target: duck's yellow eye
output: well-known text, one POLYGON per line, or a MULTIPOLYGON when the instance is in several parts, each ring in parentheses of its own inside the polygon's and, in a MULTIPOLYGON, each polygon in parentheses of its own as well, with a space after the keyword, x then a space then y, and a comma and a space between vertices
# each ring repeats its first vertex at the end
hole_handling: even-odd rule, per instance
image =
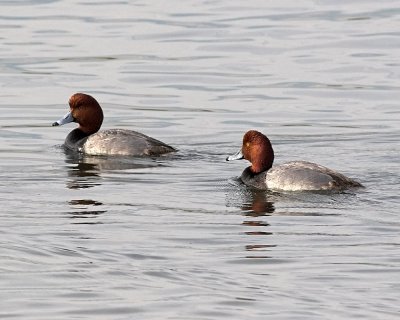
POLYGON ((250 142, 246 142, 246 147, 249 147, 250 146, 250 142))

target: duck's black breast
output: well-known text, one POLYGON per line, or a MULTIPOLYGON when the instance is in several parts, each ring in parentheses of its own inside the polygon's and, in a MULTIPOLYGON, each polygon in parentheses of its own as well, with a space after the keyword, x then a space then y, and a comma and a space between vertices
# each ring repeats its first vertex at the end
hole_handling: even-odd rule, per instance
POLYGON ((266 177, 267 171, 262 172, 257 174, 255 174, 251 171, 250 167, 247 167, 242 173, 241 177, 240 177, 243 183, 254 188, 263 190, 267 189, 266 181, 266 177))
POLYGON ((78 152, 80 149, 86 141, 88 137, 88 135, 78 128, 77 128, 73 130, 67 135, 67 136, 64 143, 64 147, 69 150, 78 152))

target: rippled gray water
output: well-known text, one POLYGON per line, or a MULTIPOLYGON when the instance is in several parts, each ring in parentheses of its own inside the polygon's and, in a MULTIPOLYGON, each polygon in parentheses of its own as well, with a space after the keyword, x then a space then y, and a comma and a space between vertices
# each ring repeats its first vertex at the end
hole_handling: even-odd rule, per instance
POLYGON ((0 1, 0 319, 397 319, 400 313, 399 165, 400 75, 400 3, 396 1, 153 1, 41 1, 0 1), (241 185, 237 179, 247 162, 225 163, 225 156, 238 150, 244 131, 255 128, 268 134, 275 148, 276 162, 303 159, 329 166, 361 181, 366 189, 341 193, 286 193, 256 192, 241 185), (99 158, 66 154, 60 146, 73 125, 56 128, 49 126, 67 111, 68 96, 79 91, 94 95, 102 104, 106 117, 103 127, 136 129, 179 148, 179 153, 155 159, 99 158))

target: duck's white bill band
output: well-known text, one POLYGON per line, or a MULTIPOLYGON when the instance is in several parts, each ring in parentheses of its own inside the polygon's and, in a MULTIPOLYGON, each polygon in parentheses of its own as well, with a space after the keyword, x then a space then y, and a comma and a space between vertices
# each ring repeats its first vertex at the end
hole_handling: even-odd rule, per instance
POLYGON ((53 126, 56 125, 63 125, 68 123, 73 122, 75 121, 74 117, 73 117, 71 112, 68 112, 66 115, 54 123, 53 126))
POLYGON ((244 157, 241 150, 239 150, 236 154, 229 156, 226 158, 226 161, 239 160, 244 158, 244 157))

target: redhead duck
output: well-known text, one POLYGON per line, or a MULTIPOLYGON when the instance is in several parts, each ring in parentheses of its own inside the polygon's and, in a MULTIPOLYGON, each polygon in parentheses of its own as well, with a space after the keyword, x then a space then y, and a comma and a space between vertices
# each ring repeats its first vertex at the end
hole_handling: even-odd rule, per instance
POLYGON ((306 190, 310 191, 325 190, 340 190, 352 187, 363 187, 360 183, 326 167, 314 163, 303 161, 294 161, 273 167, 274 153, 270 140, 263 134, 254 130, 250 130, 244 135, 242 148, 235 154, 226 158, 227 161, 245 159, 251 162, 251 166, 245 169, 241 176, 241 180, 247 185, 260 189, 272 189, 286 191, 295 191, 306 190))
POLYGON ((150 156, 163 154, 176 151, 176 149, 167 145, 160 141, 138 132, 122 129, 109 129, 98 132, 103 121, 103 111, 99 104, 92 96, 82 93, 75 93, 69 100, 70 111, 62 118, 51 125, 56 126, 63 125, 72 122, 77 122, 79 127, 71 131, 66 138, 64 146, 68 149, 74 151, 78 151, 88 155, 110 155, 133 156, 150 156))

